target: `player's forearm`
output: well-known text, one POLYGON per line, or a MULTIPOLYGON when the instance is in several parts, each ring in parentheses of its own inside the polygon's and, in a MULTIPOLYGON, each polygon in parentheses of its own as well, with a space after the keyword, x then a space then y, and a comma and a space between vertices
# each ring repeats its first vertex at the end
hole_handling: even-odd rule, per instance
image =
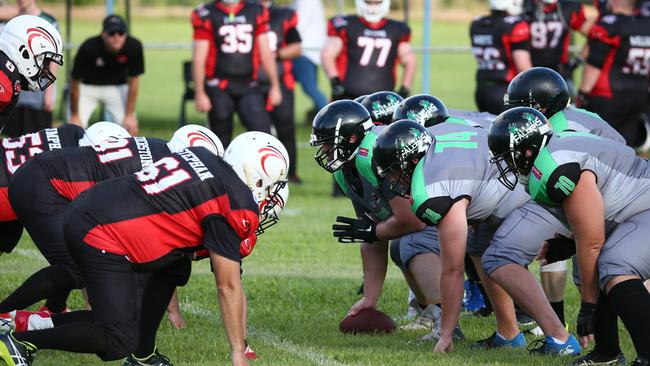
POLYGON ((202 40, 195 40, 193 44, 192 71, 192 78, 194 83, 195 93, 205 93, 205 67, 207 59, 207 55, 209 50, 209 42, 202 40))
POLYGON ((225 284, 217 280, 219 308, 230 346, 233 351, 243 352, 245 348, 244 300, 244 294, 238 276, 225 284))
POLYGON ((455 328, 459 322, 460 308, 462 302, 464 289, 463 285, 464 279, 463 267, 444 262, 444 258, 442 259, 441 288, 441 299, 442 311, 441 332, 442 336, 452 336, 455 328))
POLYGON ((389 219, 379 223, 376 227, 376 233, 378 238, 382 240, 389 240, 396 239, 404 235, 422 230, 427 226, 415 218, 415 221, 411 220, 406 221, 398 219, 397 215, 392 215, 389 219))
POLYGON ((338 71, 336 65, 336 55, 326 48, 324 48, 321 54, 321 58, 323 69, 328 77, 328 78, 332 79, 330 78, 338 77, 338 71))
POLYGON ((297 43, 292 43, 287 45, 287 46, 281 48, 278 52, 278 58, 282 60, 293 59, 299 57, 301 54, 301 44, 296 42, 297 43))
POLYGON ((257 36, 256 41, 258 45, 260 54, 260 60, 262 68, 268 77, 270 84, 272 88, 279 87, 279 81, 277 71, 277 65, 274 57, 269 46, 269 42, 266 34, 261 34, 257 36))
POLYGON ((388 261, 387 256, 388 247, 386 242, 382 242, 380 243, 362 243, 360 247, 362 262, 364 277, 364 296, 371 298, 373 300, 378 301, 381 295, 386 274, 388 261))
POLYGON ((77 80, 71 79, 70 92, 70 106, 71 114, 75 115, 78 114, 79 91, 79 83, 77 80))
POLYGON ((405 88, 411 89, 416 70, 416 59, 414 54, 411 54, 407 60, 403 64, 404 71, 402 81, 402 86, 407 87, 405 88))
POLYGON ((130 77, 128 81, 128 92, 127 96, 126 115, 131 115, 135 113, 135 109, 138 92, 139 86, 139 77, 130 77))
POLYGON ((516 50, 512 52, 513 57, 513 61, 518 72, 524 71, 532 67, 532 63, 529 51, 525 50, 516 50))
POLYGON ((580 86, 579 91, 586 94, 590 93, 593 89, 599 78, 602 70, 592 65, 587 63, 584 67, 583 77, 580 86))

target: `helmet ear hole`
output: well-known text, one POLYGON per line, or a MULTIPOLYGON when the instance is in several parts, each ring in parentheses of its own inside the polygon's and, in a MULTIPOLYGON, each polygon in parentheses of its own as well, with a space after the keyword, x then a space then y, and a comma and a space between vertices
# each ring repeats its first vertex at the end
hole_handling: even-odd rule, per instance
POLYGON ((258 179, 256 183, 256 187, 261 188, 263 184, 262 179, 258 179))

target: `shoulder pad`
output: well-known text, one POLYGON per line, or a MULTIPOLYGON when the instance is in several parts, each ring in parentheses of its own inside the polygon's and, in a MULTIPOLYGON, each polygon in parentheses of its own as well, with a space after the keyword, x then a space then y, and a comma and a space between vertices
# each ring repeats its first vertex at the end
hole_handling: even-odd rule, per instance
POLYGON ((334 27, 338 28, 342 27, 347 26, 348 22, 345 16, 337 16, 333 18, 332 19, 332 23, 334 27))
POLYGON ((609 15, 607 15, 601 18, 601 22, 607 24, 614 24, 618 19, 617 15, 611 14, 609 15))
POLYGON ((210 11, 205 3, 200 3, 195 9, 196 14, 200 17, 203 18, 207 16, 210 12, 210 11))
POLYGON ((519 16, 517 15, 515 16, 509 16, 504 18, 504 22, 511 24, 514 24, 522 20, 523 19, 519 16))

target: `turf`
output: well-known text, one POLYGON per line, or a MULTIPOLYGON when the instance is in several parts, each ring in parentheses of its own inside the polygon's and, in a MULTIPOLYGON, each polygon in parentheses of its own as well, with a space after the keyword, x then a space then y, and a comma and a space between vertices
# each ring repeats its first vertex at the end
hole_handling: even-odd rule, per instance
MULTIPOLYGON (((352 215, 352 208, 347 200, 330 198, 331 178, 313 162, 311 150, 306 146, 308 131, 301 120, 309 106, 304 96, 298 93, 297 120, 300 145, 298 171, 304 181, 303 185, 291 187, 291 195, 281 222, 261 237, 252 255, 244 261, 244 283, 250 304, 249 341, 261 357, 254 365, 566 365, 570 360, 550 357, 531 357, 523 350, 476 351, 463 344, 457 344, 456 352, 449 355, 432 354, 432 344, 417 344, 412 341, 424 333, 399 331, 390 336, 344 336, 338 330, 338 323, 358 297, 356 292, 361 281, 361 269, 357 246, 337 244, 331 235, 330 227, 336 215, 352 215)), ((188 329, 176 331, 164 319, 158 338, 158 348, 178 365, 222 365, 228 363, 229 347, 219 318, 214 280, 207 263, 197 262, 190 283, 179 291, 183 312, 188 323, 188 329)), ((146 52, 146 73, 143 77, 138 110, 144 134, 169 138, 176 123, 182 86, 180 62, 190 56, 189 50, 151 51, 146 52)), ((473 60, 469 54, 438 54, 433 56, 432 77, 432 92, 456 108, 473 108, 473 60)), ((14 253, 0 257, 0 296, 5 296, 29 275, 46 264, 26 234, 14 253)), ((145 42, 187 42, 191 36, 190 24, 183 19, 139 20, 133 27, 135 34, 145 42)), ((407 289, 396 266, 390 265, 379 308, 398 320, 406 313, 407 289)), ((102 364, 96 356, 44 350, 37 354, 35 365, 91 365, 102 364)), ((467 24, 457 23, 434 24, 434 41, 442 45, 463 45, 467 43, 467 24)), ((494 331, 494 320, 462 317, 463 331, 471 342, 486 337, 494 331)), ((576 289, 568 285, 567 316, 573 328, 579 302, 576 289)), ((99 23, 76 22, 74 36, 76 42, 98 31, 99 23)), ((629 358, 635 356, 628 335, 622 330, 624 349, 629 358)), ((82 305, 80 294, 75 292, 68 306, 78 310, 82 305)), ((192 112, 188 121, 203 122, 203 116, 192 112)), ((419 43, 417 23, 414 42, 419 43)))

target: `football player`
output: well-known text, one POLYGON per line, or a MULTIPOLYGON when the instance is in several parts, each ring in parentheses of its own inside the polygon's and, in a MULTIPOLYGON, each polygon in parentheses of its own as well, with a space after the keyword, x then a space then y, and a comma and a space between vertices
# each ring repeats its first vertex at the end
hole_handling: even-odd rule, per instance
POLYGON ((399 94, 389 91, 379 91, 364 97, 360 102, 368 111, 370 113, 371 119, 376 125, 388 125, 393 122, 394 118, 393 117, 394 112, 404 99, 399 94))
POLYGON ((331 19, 328 24, 328 38, 322 52, 322 62, 324 71, 331 81, 333 100, 346 99, 354 99, 362 95, 387 90, 396 90, 396 65, 401 64, 404 71, 399 93, 403 97, 408 96, 416 69, 416 59, 410 43, 411 33, 410 29, 405 23, 387 18, 390 6, 390 0, 355 0, 357 15, 337 16, 331 19))
POLYGON ((528 24, 519 15, 522 11, 522 0, 490 0, 491 14, 476 19, 471 23, 470 32, 472 50, 478 65, 476 76, 475 102, 479 111, 498 114, 504 110, 502 99, 509 81, 519 72, 532 67, 529 49, 530 32, 528 24))
POLYGON ((192 14, 191 20, 194 31, 192 75, 194 80, 196 109, 200 112, 207 112, 210 126, 226 147, 230 143, 233 127, 233 116, 235 109, 247 130, 269 132, 272 121, 267 110, 263 92, 258 82, 258 69, 261 64, 269 82, 268 102, 272 107, 281 104, 282 96, 275 61, 269 46, 268 33, 268 10, 257 2, 252 2, 241 0, 216 0, 198 6, 192 14))
POLYGON ((598 350, 600 337, 613 338, 618 349, 617 316, 621 318, 632 339, 637 355, 632 365, 647 365, 650 359, 650 314, 646 311, 650 306, 650 297, 642 281, 650 277, 650 255, 643 244, 649 234, 647 222, 650 205, 650 171, 647 160, 636 157, 634 150, 618 142, 582 132, 553 132, 543 114, 531 108, 519 107, 504 113, 496 119, 489 132, 489 144, 493 162, 499 169, 499 180, 510 187, 522 183, 533 200, 541 204, 560 220, 570 226, 575 239, 581 279, 581 305, 576 324, 584 347, 595 336, 598 350))
MULTIPOLYGON (((441 289, 443 311, 442 316, 441 336, 435 348, 436 352, 453 352, 453 331, 458 322, 463 293, 463 272, 465 251, 471 255, 492 302, 497 318, 497 331, 491 337, 476 344, 480 348, 508 347, 524 347, 527 341, 519 330, 515 319, 513 302, 505 291, 483 274, 480 256, 497 241, 510 241, 515 242, 530 241, 540 246, 546 235, 553 236, 556 226, 550 223, 532 218, 538 210, 544 211, 540 206, 526 204, 527 196, 522 190, 511 192, 497 182, 497 170, 482 153, 487 153, 487 131, 482 128, 454 123, 442 123, 427 129, 413 121, 398 121, 389 126, 379 134, 373 147, 373 156, 379 174, 395 193, 411 200, 411 209, 424 224, 437 227, 442 262, 441 289), (536 232, 531 235, 531 227, 516 226, 507 220, 514 214, 532 221, 536 232), (468 222, 477 225, 475 237, 467 247, 468 222)), ((581 349, 576 339, 566 331, 539 288, 538 292, 530 291, 529 296, 546 305, 547 319, 537 319, 547 337, 537 346, 530 349, 534 353, 569 355, 579 354, 581 349)))
POLYGON ((28 307, 39 300, 55 296, 61 302, 51 311, 64 310, 67 297, 72 289, 84 287, 84 282, 74 261, 68 250, 63 234, 62 222, 65 210, 78 195, 98 182, 111 178, 131 174, 148 166, 158 159, 189 146, 205 146, 216 154, 222 154, 223 148, 217 137, 207 128, 195 125, 187 125, 176 131, 170 142, 157 139, 141 137, 108 140, 92 147, 54 150, 37 155, 23 165, 12 178, 9 187, 9 199, 17 217, 27 230, 38 249, 48 261, 49 265, 33 274, 20 286, 0 303, 0 313, 4 314, 28 307))
MULTIPOLYGON (((69 249, 83 275, 93 308, 90 312, 74 312, 52 317, 54 328, 34 331, 6 333, 1 336, 0 356, 9 366, 19 359, 29 366, 33 352, 39 349, 53 349, 96 354, 103 360, 116 360, 132 353, 138 342, 138 328, 150 322, 159 322, 175 285, 175 273, 186 273, 191 262, 187 253, 206 248, 214 269, 220 312, 231 349, 232 365, 246 365, 244 299, 240 276, 241 260, 250 254, 256 243, 260 203, 276 194, 286 184, 288 164, 286 151, 278 140, 267 134, 258 133, 233 142, 222 159, 206 148, 190 147, 164 157, 135 174, 98 183, 72 203, 64 218, 64 230, 69 249), (137 308, 138 272, 148 272, 152 274, 143 291, 141 316, 137 308)), ((150 364, 146 359, 141 364, 150 364)))

